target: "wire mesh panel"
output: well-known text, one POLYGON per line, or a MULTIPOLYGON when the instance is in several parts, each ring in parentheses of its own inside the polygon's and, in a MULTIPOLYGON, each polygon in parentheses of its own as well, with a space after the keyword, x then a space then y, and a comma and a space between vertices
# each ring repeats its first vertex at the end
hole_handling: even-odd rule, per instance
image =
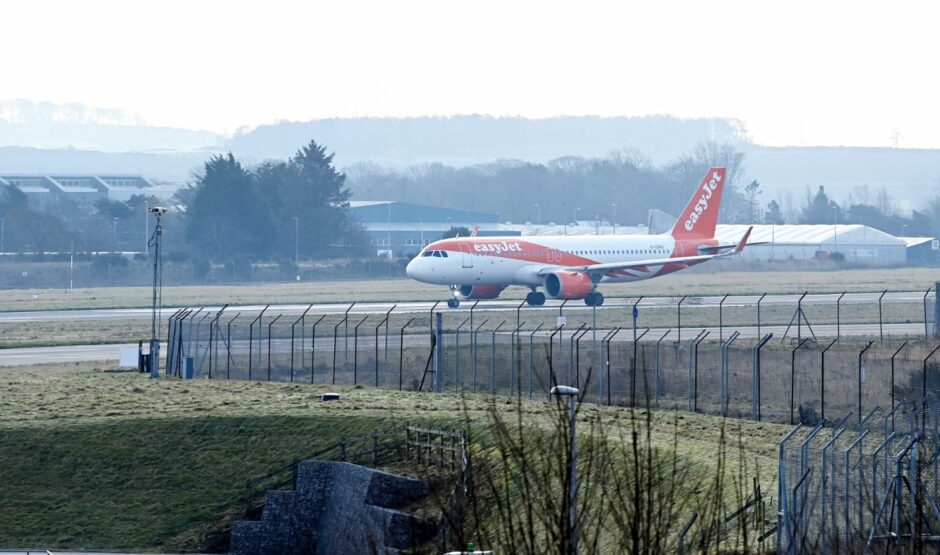
MULTIPOLYGON (((601 310, 566 307, 564 325, 559 329, 558 309, 478 310, 471 321, 468 309, 446 313, 441 344, 444 391, 543 397, 554 384, 572 384, 582 390, 588 402, 684 409, 746 417, 759 414, 761 419, 782 422, 801 421, 808 425, 852 412, 855 421, 875 407, 890 407, 907 400, 917 402, 926 394, 940 388, 940 356, 936 342, 908 336, 906 340, 817 342, 804 333, 803 341, 771 339, 755 357, 755 340, 725 325, 722 330, 684 327, 681 343, 674 329, 636 329, 638 341, 634 344, 632 327, 615 327, 611 324, 630 324, 628 305, 601 310)), ((190 364, 195 378, 352 385, 415 390, 435 364, 430 338, 431 314, 337 311, 316 314, 300 307, 287 310, 221 311, 202 308, 179 310, 169 321, 168 367, 173 375, 185 376, 190 364)))

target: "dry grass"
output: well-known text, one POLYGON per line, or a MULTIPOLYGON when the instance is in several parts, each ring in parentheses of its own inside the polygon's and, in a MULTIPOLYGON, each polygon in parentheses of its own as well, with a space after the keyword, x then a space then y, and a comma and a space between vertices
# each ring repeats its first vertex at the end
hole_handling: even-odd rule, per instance
MULTIPOLYGON (((698 268, 638 283, 604 285, 602 290, 608 297, 629 296, 662 296, 735 294, 816 292, 910 291, 927 290, 936 282, 936 271, 928 268, 822 271, 779 271, 757 272, 739 271, 729 266, 728 271, 710 272, 698 268)), ((183 306, 265 304, 296 304, 320 303, 432 301, 446 299, 450 293, 445 287, 423 284, 406 278, 374 281, 334 281, 218 286, 214 285, 165 287, 164 292, 164 306, 183 306)), ((8 311, 96 308, 146 307, 150 305, 151 291, 149 287, 78 288, 70 293, 60 289, 16 289, 0 291, 0 307, 8 311)), ((501 298, 521 300, 526 292, 524 288, 509 288, 501 298)))
MULTIPOLYGON (((342 394, 343 401, 321 404, 319 396, 328 386, 251 382, 152 380, 138 374, 115 372, 103 363, 0 368, 0 484, 0 545, 27 545, 95 549, 171 549, 196 533, 230 518, 245 480, 330 443, 342 435, 353 435, 406 420, 456 426, 465 416, 482 421, 489 407, 511 414, 518 406, 480 396, 399 392, 329 385, 342 394)), ((761 481, 771 488, 776 443, 788 427, 764 423, 733 421, 698 414, 653 412, 653 444, 671 445, 674 419, 679 418, 679 443, 682 454, 707 467, 713 463, 723 424, 753 466, 762 469, 761 481)), ((581 418, 616 423, 628 417, 626 409, 586 406, 581 418)), ((528 419, 537 423, 549 406, 535 400, 518 405, 528 419)))

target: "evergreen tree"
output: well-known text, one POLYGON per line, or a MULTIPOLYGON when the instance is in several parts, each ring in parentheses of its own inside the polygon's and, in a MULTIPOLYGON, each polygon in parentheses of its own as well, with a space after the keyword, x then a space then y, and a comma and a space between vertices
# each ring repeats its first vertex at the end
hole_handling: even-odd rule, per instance
POLYGON ((780 225, 785 224, 780 205, 776 200, 772 200, 767 204, 767 208, 763 218, 764 223, 769 224, 780 225))
POLYGON ((800 223, 807 224, 831 224, 840 222, 844 223, 841 217, 839 206, 829 198, 821 184, 817 192, 814 196, 810 197, 800 216, 800 223))
POLYGON ((186 211, 186 238, 205 255, 229 257, 240 254, 251 255, 255 254, 264 255, 269 249, 270 241, 273 235, 272 222, 267 203, 256 186, 254 176, 237 161, 232 154, 214 156, 205 163, 204 174, 199 177, 191 195, 191 202, 186 211))

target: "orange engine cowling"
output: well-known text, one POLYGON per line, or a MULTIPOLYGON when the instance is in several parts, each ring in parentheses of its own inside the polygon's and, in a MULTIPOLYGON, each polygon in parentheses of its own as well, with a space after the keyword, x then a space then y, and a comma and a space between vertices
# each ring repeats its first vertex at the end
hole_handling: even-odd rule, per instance
POLYGON ((490 285, 464 285, 459 287, 459 293, 461 297, 468 300, 487 299, 496 299, 504 288, 504 286, 490 285))
POLYGON ((544 279, 544 287, 546 296, 552 299, 583 299, 594 290, 594 285, 589 275, 584 273, 560 271, 552 273, 546 275, 544 279))

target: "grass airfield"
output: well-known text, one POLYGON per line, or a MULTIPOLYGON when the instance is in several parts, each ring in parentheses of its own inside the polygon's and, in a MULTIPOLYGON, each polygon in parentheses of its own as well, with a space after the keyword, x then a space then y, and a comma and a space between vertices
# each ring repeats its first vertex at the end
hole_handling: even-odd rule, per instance
MULTIPOLYGON (((707 265, 650 280, 633 283, 607 284, 600 286, 606 297, 706 295, 778 293, 872 292, 887 289, 893 291, 924 291, 932 287, 940 277, 936 269, 922 268, 859 269, 824 271, 738 271, 731 267, 722 268, 723 271, 708 271, 707 265)), ((227 303, 232 305, 431 301, 446 300, 450 294, 446 287, 425 284, 405 278, 399 279, 364 281, 318 281, 229 285, 174 286, 163 288, 163 306, 168 307, 221 305, 227 303)), ((110 288, 78 288, 69 293, 63 289, 12 289, 0 291, 0 307, 6 311, 55 310, 101 308, 144 308, 150 306, 151 287, 114 287, 110 288)), ((527 289, 511 286, 499 298, 523 300, 527 289)))

